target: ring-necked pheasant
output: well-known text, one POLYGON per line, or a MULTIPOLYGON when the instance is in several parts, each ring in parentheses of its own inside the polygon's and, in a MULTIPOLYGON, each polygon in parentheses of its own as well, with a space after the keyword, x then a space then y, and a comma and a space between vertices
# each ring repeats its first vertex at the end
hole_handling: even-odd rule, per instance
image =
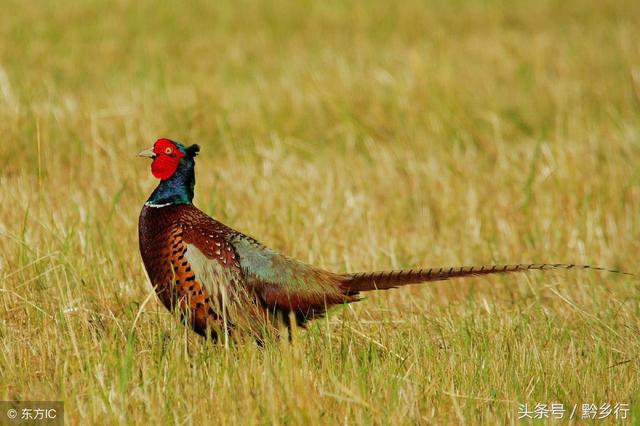
POLYGON ((138 155, 152 158, 151 171, 160 182, 143 207, 139 221, 139 238, 141 255, 150 280, 163 304, 170 310, 179 307, 182 316, 198 334, 215 338, 223 335, 228 339, 232 330, 241 329, 249 332, 259 339, 266 333, 277 332, 279 320, 289 325, 291 313, 299 325, 324 314, 330 306, 357 301, 360 291, 383 290, 411 284, 471 276, 534 270, 586 268, 606 270, 583 265, 563 264, 530 264, 412 269, 397 271, 338 274, 323 270, 282 255, 251 238, 209 217, 192 204, 195 182, 195 157, 199 151, 199 145, 186 146, 168 139, 158 139, 152 148, 144 151, 138 155))

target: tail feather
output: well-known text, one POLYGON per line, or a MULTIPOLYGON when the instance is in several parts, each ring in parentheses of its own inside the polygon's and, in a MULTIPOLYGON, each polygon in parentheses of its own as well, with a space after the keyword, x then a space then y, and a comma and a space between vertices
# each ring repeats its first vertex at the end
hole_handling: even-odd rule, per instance
POLYGON ((516 265, 499 265, 437 268, 355 273, 342 275, 341 287, 346 294, 355 294, 362 291, 384 290, 406 285, 434 281, 446 280, 452 278, 519 272, 523 272, 531 270, 587 269, 629 275, 633 276, 634 274, 594 266, 570 264, 518 264, 516 265))

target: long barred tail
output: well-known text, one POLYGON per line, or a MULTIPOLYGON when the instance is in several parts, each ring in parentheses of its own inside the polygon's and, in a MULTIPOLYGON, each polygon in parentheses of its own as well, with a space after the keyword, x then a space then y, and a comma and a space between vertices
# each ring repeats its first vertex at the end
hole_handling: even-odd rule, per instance
POLYGON ((453 267, 391 271, 355 273, 342 275, 341 287, 346 294, 354 294, 361 291, 384 290, 406 285, 433 281, 446 280, 452 278, 519 272, 532 270, 585 269, 635 276, 633 274, 620 271, 586 265, 564 264, 518 264, 516 265, 497 265, 485 266, 453 267))

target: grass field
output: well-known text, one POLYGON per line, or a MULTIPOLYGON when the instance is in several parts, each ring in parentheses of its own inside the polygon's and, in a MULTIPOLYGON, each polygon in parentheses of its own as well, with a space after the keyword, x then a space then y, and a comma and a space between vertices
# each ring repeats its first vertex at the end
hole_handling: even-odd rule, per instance
POLYGON ((295 335, 294 342, 223 349, 189 332, 159 304, 148 282, 138 253, 137 220, 142 204, 155 185, 147 162, 134 156, 160 136, 202 145, 197 168, 196 205, 220 220, 291 256, 337 271, 516 262, 577 262, 640 272, 640 1, 517 1, 291 2, 195 2, 189 6, 162 2, 23 2, 2 0, 0 32, 0 400, 64 400, 67 424, 379 424, 518 423, 519 403, 563 403, 568 415, 575 403, 627 403, 634 423, 640 423, 640 280, 619 275, 573 271, 451 281, 369 295, 365 301, 342 308, 295 335))

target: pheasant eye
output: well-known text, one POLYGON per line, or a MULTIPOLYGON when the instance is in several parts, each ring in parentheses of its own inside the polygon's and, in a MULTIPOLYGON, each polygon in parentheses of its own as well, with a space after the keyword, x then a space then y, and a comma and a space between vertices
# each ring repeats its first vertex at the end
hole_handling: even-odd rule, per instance
POLYGON ((171 154, 173 150, 171 149, 173 148, 168 147, 165 149, 165 153, 167 154, 171 154))

